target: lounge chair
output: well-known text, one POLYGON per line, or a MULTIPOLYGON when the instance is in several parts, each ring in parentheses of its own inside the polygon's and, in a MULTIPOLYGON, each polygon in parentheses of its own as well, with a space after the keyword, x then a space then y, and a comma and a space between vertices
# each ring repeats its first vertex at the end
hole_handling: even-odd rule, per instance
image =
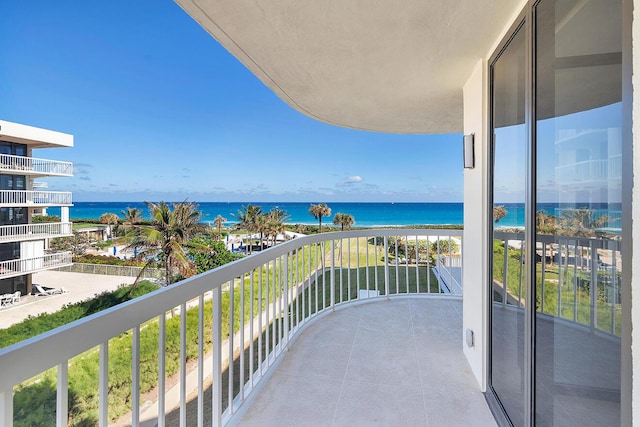
POLYGON ((8 306, 8 305, 12 303, 13 295, 14 294, 4 294, 0 295, 0 307, 8 306))
POLYGON ((21 302, 21 293, 20 291, 16 291, 16 292, 12 294, 11 303, 12 304, 21 302))
POLYGON ((35 291, 36 296, 45 296, 58 294, 62 294, 64 290, 60 289, 59 289, 44 287, 40 285, 34 285, 36 292, 35 291))

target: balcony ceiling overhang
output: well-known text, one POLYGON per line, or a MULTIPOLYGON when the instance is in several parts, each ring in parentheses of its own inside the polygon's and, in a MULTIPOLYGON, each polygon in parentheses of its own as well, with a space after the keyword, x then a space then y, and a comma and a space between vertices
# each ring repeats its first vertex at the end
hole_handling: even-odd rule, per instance
POLYGON ((3 141, 25 144, 32 148, 73 147, 74 141, 73 135, 41 128, 0 120, 0 140, 3 141))
POLYGON ((317 120, 343 127, 394 133, 450 133, 463 131, 462 88, 479 58, 485 57, 521 4, 512 0, 418 0, 373 2, 362 0, 313 2, 294 0, 273 1, 263 0, 174 0, 194 19, 277 95, 295 109, 317 120))

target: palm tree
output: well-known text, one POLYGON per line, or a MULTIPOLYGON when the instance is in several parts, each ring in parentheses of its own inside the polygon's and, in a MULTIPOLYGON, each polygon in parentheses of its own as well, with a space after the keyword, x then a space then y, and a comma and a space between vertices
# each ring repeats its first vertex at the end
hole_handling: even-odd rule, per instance
POLYGON ((587 237, 592 237, 596 235, 596 230, 606 225, 611 220, 607 214, 596 216, 596 211, 584 207, 576 209, 567 209, 560 212, 560 217, 559 221, 560 231, 570 236, 587 237))
POLYGON ((283 209, 273 208, 266 216, 266 224, 265 228, 268 236, 272 237, 273 241, 273 245, 275 245, 277 240, 277 235, 285 231, 285 222, 289 219, 289 215, 283 209))
POLYGON ((220 239, 221 237, 221 229, 225 222, 226 223, 227 221, 228 220, 220 215, 217 215, 214 219, 213 224, 214 222, 214 226, 216 226, 218 230, 218 235, 220 239))
MULTIPOLYGON (((262 211, 261 207, 256 205, 249 204, 246 206, 243 205, 241 209, 235 214, 231 214, 238 220, 238 224, 235 226, 239 229, 242 228, 246 229, 248 234, 250 235, 253 233, 258 231, 258 217, 262 216, 262 211)), ((250 245, 250 253, 252 249, 251 242, 250 245)))
POLYGON ((152 221, 152 226, 144 229, 140 236, 140 240, 131 245, 143 245, 147 248, 145 252, 158 257, 165 270, 166 284, 170 285, 173 274, 174 266, 186 277, 195 271, 192 263, 188 259, 183 245, 193 236, 204 229, 200 221, 202 214, 198 209, 198 205, 192 202, 185 201, 181 203, 173 203, 172 208, 165 202, 154 203, 145 202, 149 208, 152 221))
POLYGON ((334 225, 341 225, 341 230, 344 231, 346 227, 347 230, 351 228, 355 221, 353 216, 349 214, 343 213, 337 213, 334 217, 333 221, 334 225))
POLYGON ((118 217, 116 214, 112 213, 103 213, 100 217, 99 219, 100 223, 109 225, 108 226, 108 236, 111 240, 112 236, 112 225, 118 224, 118 217))
POLYGON ((124 217, 123 224, 131 226, 138 224, 142 221, 142 210, 138 208, 127 207, 126 210, 120 211, 124 217))
POLYGON ((331 215, 331 208, 326 205, 326 203, 319 203, 321 204, 314 205, 312 204, 308 212, 315 217, 319 222, 319 232, 322 233, 322 217, 331 215))

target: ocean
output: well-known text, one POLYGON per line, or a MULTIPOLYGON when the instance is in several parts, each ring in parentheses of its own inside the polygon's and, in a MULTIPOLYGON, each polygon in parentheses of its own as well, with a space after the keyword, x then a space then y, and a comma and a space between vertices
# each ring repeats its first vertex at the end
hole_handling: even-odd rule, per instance
MULTIPOLYGON (((354 218, 356 227, 371 227, 425 225, 463 225, 463 203, 427 203, 337 202, 326 204, 332 209, 332 216, 323 218, 323 224, 332 224, 333 216, 339 212, 351 214, 354 218)), ((111 212, 123 217, 122 211, 129 207, 141 209, 145 218, 149 218, 148 208, 144 202, 75 202, 70 211, 70 219, 96 219, 106 212, 111 212)), ((295 224, 317 224, 317 220, 309 213, 310 202, 264 202, 262 203, 252 203, 261 207, 264 213, 275 207, 285 210, 290 216, 288 223, 295 224)), ((249 203, 227 202, 200 202, 198 207, 204 214, 203 221, 212 223, 217 214, 227 218, 229 225, 238 221, 232 216, 249 203)), ((504 203, 508 214, 495 225, 497 228, 524 227, 524 204, 504 203)), ((620 228, 621 209, 620 204, 593 204, 589 207, 596 212, 596 216, 607 214, 611 219, 609 227, 620 228)), ((567 204, 541 203, 537 207, 557 216, 563 209, 584 207, 586 203, 567 204)), ((55 215, 60 215, 60 208, 49 208, 48 213, 55 215)))
MULTIPOLYGON (((332 209, 332 216, 323 218, 323 223, 332 224, 333 216, 338 212, 350 214, 355 218, 355 227, 367 227, 390 226, 463 224, 463 203, 342 203, 326 203, 332 209)), ((70 219, 91 218, 96 219, 106 212, 111 212, 123 217, 122 211, 129 207, 142 209, 145 218, 149 218, 148 208, 144 202, 74 202, 74 206, 70 208, 70 219)), ((308 212, 312 203, 288 202, 265 202, 261 203, 251 203, 260 206, 265 213, 275 207, 285 210, 290 216, 288 223, 295 224, 317 224, 317 220, 308 212)), ((212 222, 217 215, 221 215, 227 219, 229 225, 237 221, 231 214, 235 214, 247 203, 225 202, 200 202, 199 209, 204 213, 203 222, 212 222)), ((50 208, 47 213, 59 215, 59 209, 50 208)))

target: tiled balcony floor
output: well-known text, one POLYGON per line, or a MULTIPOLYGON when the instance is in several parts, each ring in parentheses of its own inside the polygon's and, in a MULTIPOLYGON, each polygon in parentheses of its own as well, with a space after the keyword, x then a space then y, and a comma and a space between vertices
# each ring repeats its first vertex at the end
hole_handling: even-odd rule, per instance
POLYGON ((496 426, 494 419, 462 353, 462 304, 461 300, 414 298, 385 301, 359 305, 337 311, 311 325, 291 346, 290 351, 239 422, 241 426, 354 426, 373 425, 406 426, 496 426))

